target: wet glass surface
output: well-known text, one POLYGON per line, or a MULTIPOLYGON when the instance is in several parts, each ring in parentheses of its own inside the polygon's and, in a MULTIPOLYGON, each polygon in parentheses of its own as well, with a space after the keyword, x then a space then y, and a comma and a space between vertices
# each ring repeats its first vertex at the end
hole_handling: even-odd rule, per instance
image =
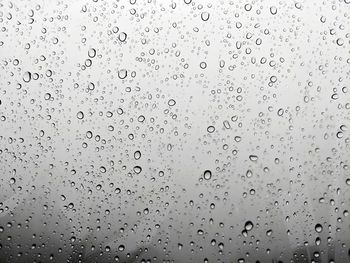
POLYGON ((164 1, 159 0, 19 1, 0 0, 0 262, 227 262, 248 263, 269 262, 350 263, 350 4, 350 0, 318 1, 196 1, 192 0, 164 1))

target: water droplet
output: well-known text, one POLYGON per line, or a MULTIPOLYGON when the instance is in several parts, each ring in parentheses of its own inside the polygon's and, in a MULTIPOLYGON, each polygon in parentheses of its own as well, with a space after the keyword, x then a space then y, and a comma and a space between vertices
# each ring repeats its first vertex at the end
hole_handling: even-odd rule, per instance
POLYGON ((229 121, 225 120, 223 123, 223 124, 226 129, 230 129, 231 127, 229 121))
POLYGON ((247 232, 248 231, 252 230, 254 226, 252 222, 251 221, 247 221, 245 224, 244 228, 247 232))
POLYGON ((344 132, 341 131, 337 132, 336 136, 339 140, 340 139, 343 137, 343 133, 344 132))
POLYGON ((135 151, 134 153, 134 157, 137 161, 138 160, 141 158, 141 152, 139 151, 135 151))
POLYGON ((256 162, 258 160, 258 156, 254 155, 250 155, 249 158, 251 161, 256 162))
POLYGON ((125 250, 125 246, 123 245, 119 245, 118 250, 120 251, 124 251, 125 250))
POLYGON ((133 170, 136 174, 140 174, 142 170, 143 169, 139 166, 135 166, 133 169, 133 170))
POLYGON ((140 122, 144 122, 145 121, 145 117, 142 115, 141 114, 138 118, 139 123, 140 122))
POLYGON ((31 81, 32 75, 29 71, 26 71, 23 76, 23 81, 27 83, 31 81))
POLYGON ((271 6, 270 8, 270 12, 272 15, 276 15, 277 13, 277 8, 275 6, 271 6))
POLYGON ((212 172, 209 170, 205 170, 203 176, 204 179, 206 180, 210 180, 212 176, 212 172))
POLYGON ((279 117, 280 116, 283 116, 284 112, 285 111, 281 108, 280 108, 277 113, 279 117))
POLYGON ((205 69, 207 66, 206 62, 200 62, 200 67, 201 69, 205 69))
POLYGON ((201 229, 198 229, 197 232, 198 235, 203 235, 204 233, 205 232, 201 229))
POLYGON ((118 71, 118 77, 121 79, 125 79, 127 76, 127 70, 126 69, 122 69, 118 71))
POLYGON ((45 93, 44 98, 46 100, 50 100, 51 98, 51 94, 49 93, 45 93))
POLYGON ((82 119, 84 118, 84 113, 81 111, 79 111, 76 116, 77 116, 77 118, 81 120, 82 119))
POLYGON ((103 166, 100 167, 100 172, 102 173, 106 173, 107 169, 103 166))
POLYGON ((321 233, 323 229, 322 225, 320 224, 316 224, 315 226, 315 230, 317 233, 321 233))
POLYGON ((251 11, 252 7, 252 5, 250 4, 246 4, 244 7, 245 10, 247 11, 251 11))
POLYGON ((253 176, 253 172, 249 169, 248 171, 247 169, 246 176, 247 178, 251 178, 253 176))
POLYGON ((91 91, 95 89, 95 84, 91 82, 88 84, 88 90, 91 91))
POLYGON ((209 133, 213 133, 215 131, 215 127, 213 126, 209 126, 208 125, 207 130, 209 133))
POLYGON ((337 45, 339 46, 343 46, 344 44, 344 42, 342 38, 338 38, 336 41, 337 45))
POLYGON ((170 99, 168 102, 169 107, 170 106, 174 106, 176 103, 177 102, 173 99, 170 99))
POLYGON ((90 48, 88 52, 88 56, 91 58, 94 58, 96 55, 96 50, 94 48, 90 48))
POLYGON ((210 16, 211 15, 207 12, 202 12, 201 15, 201 19, 204 21, 208 21, 208 20, 210 16))
POLYGON ((125 32, 121 32, 118 37, 118 38, 121 42, 125 42, 127 38, 127 34, 125 32))

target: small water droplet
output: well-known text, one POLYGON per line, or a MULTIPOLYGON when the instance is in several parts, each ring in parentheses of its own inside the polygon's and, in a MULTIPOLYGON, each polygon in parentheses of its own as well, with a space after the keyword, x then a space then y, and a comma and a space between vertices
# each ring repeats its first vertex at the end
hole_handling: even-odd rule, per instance
POLYGON ((209 170, 205 170, 203 176, 204 179, 206 180, 210 180, 212 176, 212 172, 209 170))
POLYGON ((81 111, 79 111, 76 116, 77 116, 77 118, 81 120, 82 119, 84 118, 84 113, 81 111))
POLYGON ((142 170, 143 169, 139 166, 135 166, 133 169, 133 170, 136 174, 140 174, 142 170))
POLYGON ((320 224, 316 224, 315 226, 315 230, 317 233, 321 233, 323 229, 322 225, 320 224))
POLYGON ((141 152, 139 151, 135 151, 134 153, 134 157, 137 161, 138 160, 141 158, 141 152))
POLYGON ((123 245, 119 245, 118 250, 120 251, 124 251, 125 250, 125 246, 123 245))
POLYGON ((248 231, 252 230, 254 226, 252 222, 251 221, 247 221, 245 224, 244 228, 247 232, 248 231))
POLYGON ((27 83, 31 81, 32 75, 29 71, 26 71, 23 76, 23 81, 27 83))
POLYGON ((176 103, 177 102, 173 99, 170 99, 168 102, 169 107, 170 106, 174 106, 176 103))
POLYGON ((96 55, 96 50, 94 48, 90 48, 88 52, 88 56, 91 58, 94 58, 96 55))
POLYGON ((209 126, 208 125, 207 130, 209 133, 213 133, 215 131, 215 127, 213 126, 209 126))
POLYGON ((201 19, 204 21, 208 21, 208 20, 210 16, 211 15, 207 12, 202 12, 201 15, 201 19))
POLYGON ((277 13, 277 8, 275 6, 271 6, 270 8, 270 12, 272 15, 276 15, 277 13))

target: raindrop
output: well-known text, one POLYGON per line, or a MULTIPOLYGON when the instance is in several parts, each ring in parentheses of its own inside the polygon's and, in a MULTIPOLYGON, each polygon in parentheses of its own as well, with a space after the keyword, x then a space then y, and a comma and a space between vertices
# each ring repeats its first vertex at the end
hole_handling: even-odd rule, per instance
POLYGON ((321 233, 323 229, 322 225, 320 224, 316 224, 315 226, 315 230, 317 233, 321 233))
POLYGON ((177 102, 173 99, 170 99, 168 102, 169 107, 170 106, 174 106, 176 103, 177 102))
POLYGON ((121 79, 125 79, 127 76, 127 70, 126 69, 122 69, 118 71, 118 77, 121 79))
POLYGON ((251 231, 252 230, 254 226, 252 222, 251 221, 247 221, 245 224, 244 229, 247 231, 251 231))
POLYGON ((251 161, 256 162, 258 160, 258 156, 254 155, 250 155, 249 158, 251 161))
POLYGON ((141 152, 140 151, 136 151, 135 150, 134 155, 135 160, 139 160, 141 157, 141 152))
POLYGON ((231 127, 229 121, 225 120, 223 123, 223 124, 226 129, 230 129, 231 127))
POLYGON ((212 176, 212 172, 209 170, 205 170, 203 176, 204 179, 206 180, 210 180, 212 176))
POLYGON ((88 52, 88 56, 91 58, 94 58, 96 55, 96 50, 94 48, 90 48, 88 52))
POLYGON ((118 38, 121 42, 125 42, 127 38, 127 34, 125 32, 121 32, 118 37, 118 38))
POLYGON ((213 126, 209 126, 208 125, 207 130, 209 133, 213 133, 215 131, 215 127, 213 126))
POLYGON ((142 170, 143 169, 139 166, 135 166, 133 169, 133 170, 136 174, 140 174, 142 170))
POLYGON ((119 245, 118 250, 120 251, 124 251, 125 250, 125 246, 123 245, 119 245))
POLYGON ((271 6, 273 7, 270 7, 270 12, 272 15, 276 15, 277 13, 277 8, 275 6, 271 6))
POLYGON ((206 62, 200 62, 200 67, 201 69, 205 69, 207 66, 206 62))
POLYGON ((81 111, 79 111, 76 116, 77 116, 77 118, 81 120, 82 119, 84 118, 84 113, 81 111))
POLYGON ((344 44, 344 43, 343 39, 339 38, 336 40, 337 45, 339 46, 343 46, 344 44))
POLYGON ((211 15, 207 12, 202 12, 201 15, 201 19, 204 21, 208 21, 208 20, 210 16, 211 15))
POLYGON ((23 81, 27 83, 31 81, 32 75, 29 71, 26 71, 23 76, 23 81))
POLYGON ((244 7, 245 10, 247 11, 251 11, 252 7, 252 5, 250 4, 246 4, 244 7))
POLYGON ((253 172, 251 170, 247 170, 246 175, 247 178, 251 178, 253 176, 253 172))

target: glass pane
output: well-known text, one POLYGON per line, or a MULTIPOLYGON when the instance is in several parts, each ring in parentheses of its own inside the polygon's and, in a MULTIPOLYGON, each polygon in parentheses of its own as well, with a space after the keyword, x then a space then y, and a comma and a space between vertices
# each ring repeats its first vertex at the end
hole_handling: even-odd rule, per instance
POLYGON ((350 21, 350 1, 288 1, 102 0, 74 1, 0 0, 0 262, 226 262, 249 263, 350 262, 350 21))

